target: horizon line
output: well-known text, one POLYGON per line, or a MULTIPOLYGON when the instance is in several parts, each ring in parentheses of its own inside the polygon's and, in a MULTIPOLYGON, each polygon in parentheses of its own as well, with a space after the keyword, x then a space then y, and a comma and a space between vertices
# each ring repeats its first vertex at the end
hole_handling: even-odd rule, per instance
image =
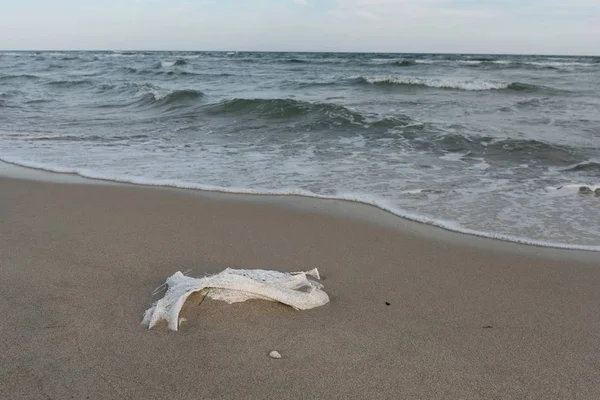
POLYGON ((175 50, 156 49, 152 50, 147 49, 143 50, 139 49, 135 50, 129 49, 0 49, 0 52, 95 52, 151 52, 155 53, 166 52, 189 52, 206 53, 210 52, 223 53, 305 53, 309 54, 314 53, 351 54, 415 54, 424 55, 428 54, 443 55, 483 55, 506 56, 539 56, 580 57, 600 57, 600 54, 571 54, 549 53, 507 53, 501 52, 495 53, 459 52, 414 52, 392 51, 334 51, 320 50, 314 51, 304 50, 300 51, 292 50, 185 50, 181 49, 175 50))

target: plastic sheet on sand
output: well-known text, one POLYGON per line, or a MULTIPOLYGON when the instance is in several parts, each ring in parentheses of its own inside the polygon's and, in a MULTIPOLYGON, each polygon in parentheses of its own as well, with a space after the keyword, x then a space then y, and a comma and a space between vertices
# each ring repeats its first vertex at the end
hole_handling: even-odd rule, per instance
POLYGON ((224 301, 230 303, 243 302, 250 299, 260 299, 279 302, 290 306, 298 310, 306 310, 324 305, 329 302, 329 297, 323 290, 323 285, 307 278, 308 275, 320 280, 319 272, 316 268, 308 272, 289 273, 265 270, 242 270, 228 268, 217 274, 200 278, 189 277, 180 272, 174 274, 166 280, 167 290, 163 298, 155 302, 144 314, 142 323, 151 328, 164 319, 167 323, 170 330, 177 331, 180 311, 188 297, 192 294, 198 292, 212 299, 224 301))

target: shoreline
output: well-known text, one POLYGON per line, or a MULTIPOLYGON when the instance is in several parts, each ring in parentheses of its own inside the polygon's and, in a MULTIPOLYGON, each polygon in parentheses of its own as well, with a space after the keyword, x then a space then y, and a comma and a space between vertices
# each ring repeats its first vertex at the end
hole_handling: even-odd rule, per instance
POLYGON ((179 191, 209 199, 248 202, 260 204, 267 204, 287 209, 316 213, 362 221, 411 233, 426 238, 487 249, 501 250, 550 258, 571 259, 586 261, 594 261, 599 250, 588 246, 564 247, 559 244, 542 242, 513 240, 484 234, 477 231, 469 232, 461 231, 399 215, 378 205, 356 200, 322 197, 299 194, 287 194, 249 193, 220 190, 213 190, 129 182, 83 176, 77 173, 52 171, 47 169, 27 166, 0 159, 0 177, 69 184, 122 186, 134 188, 145 188, 171 191, 179 191))
POLYGON ((600 398, 600 322, 598 318, 600 275, 597 258, 578 259, 579 252, 543 249, 483 239, 476 245, 471 237, 443 231, 438 238, 426 235, 415 224, 400 220, 397 227, 374 224, 381 214, 363 206, 332 201, 296 201, 199 193, 192 191, 125 185, 71 184, 0 177, 0 314, 0 351, 4 361, 0 366, 0 398, 145 398, 211 399, 354 398, 461 399, 476 400, 509 399, 600 398), (151 293, 178 269, 194 276, 218 272, 227 267, 292 271, 319 268, 330 304, 301 313, 283 305, 259 300, 230 305, 212 300, 187 302, 181 316, 187 319, 178 332, 146 328, 140 324, 143 312, 158 298, 151 293), (364 219, 342 217, 364 209, 364 219), (267 355, 275 349, 284 357, 275 361, 267 355))

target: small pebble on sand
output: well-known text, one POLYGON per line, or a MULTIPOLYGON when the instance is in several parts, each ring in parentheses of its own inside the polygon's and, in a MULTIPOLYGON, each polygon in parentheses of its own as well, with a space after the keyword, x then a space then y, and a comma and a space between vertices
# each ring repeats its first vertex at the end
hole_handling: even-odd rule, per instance
POLYGON ((282 358, 281 354, 277 351, 271 351, 269 354, 270 357, 274 359, 280 359, 282 358))

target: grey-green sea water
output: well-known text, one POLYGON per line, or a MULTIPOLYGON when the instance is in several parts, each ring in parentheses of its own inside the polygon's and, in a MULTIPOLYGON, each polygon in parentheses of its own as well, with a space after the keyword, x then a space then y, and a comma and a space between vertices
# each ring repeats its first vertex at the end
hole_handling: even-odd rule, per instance
POLYGON ((523 242, 600 250, 600 190, 594 194, 600 182, 600 57, 403 54, 163 52, 0 52, 0 159, 22 165, 119 181, 254 193, 289 193, 356 200, 376 205, 399 215, 454 230, 523 242))

